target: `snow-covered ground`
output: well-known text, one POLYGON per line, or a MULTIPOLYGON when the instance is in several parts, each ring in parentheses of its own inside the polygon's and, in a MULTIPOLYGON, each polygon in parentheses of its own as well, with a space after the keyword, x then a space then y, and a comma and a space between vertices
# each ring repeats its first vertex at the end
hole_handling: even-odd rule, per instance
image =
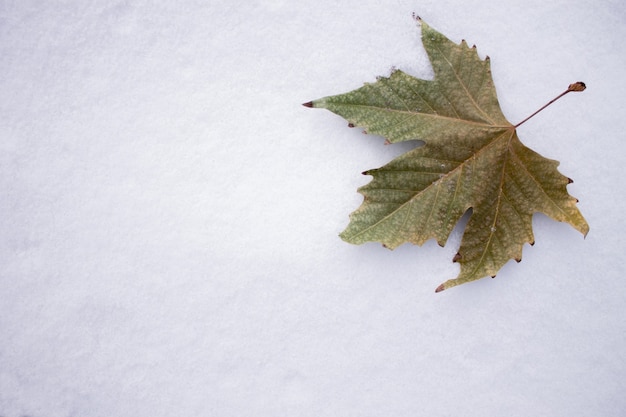
POLYGON ((626 412, 626 304, 624 194, 625 142, 626 7, 621 0, 503 0, 345 1, 61 1, 9 0, 0 2, 0 417, 338 416, 381 417, 438 416, 624 416, 626 412), (586 92, 567 96, 520 128, 520 140, 547 157, 561 160, 560 171, 576 181, 568 187, 592 228, 586 240, 571 227, 538 214, 534 219, 536 246, 524 248, 524 262, 507 264, 495 280, 485 279, 435 294, 436 285, 457 275, 458 266, 450 262, 460 242, 461 228, 456 229, 444 249, 430 241, 422 247, 405 245, 392 252, 376 244, 352 246, 337 238, 362 199, 355 189, 370 180, 359 172, 382 165, 411 147, 408 143, 384 147, 382 138, 363 135, 329 112, 300 106, 308 100, 348 91, 397 67, 423 79, 432 76, 412 11, 453 40, 476 44, 481 57, 489 55, 501 105, 509 120, 516 123, 577 80, 588 85, 586 92))

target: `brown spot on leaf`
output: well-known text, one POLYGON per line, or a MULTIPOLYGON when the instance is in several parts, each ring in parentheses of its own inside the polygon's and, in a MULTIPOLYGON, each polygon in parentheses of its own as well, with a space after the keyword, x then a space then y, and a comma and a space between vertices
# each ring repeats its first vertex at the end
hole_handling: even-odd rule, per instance
POLYGON ((574 181, 570 178, 568 176, 567 180, 568 178, 568 184, 572 184, 574 181))
POLYGON ((352 123, 348 123, 348 127, 350 128, 354 128, 356 126, 352 123))
POLYGON ((311 101, 309 102, 301 104, 306 107, 312 108, 313 106, 313 102, 311 101))
POLYGON ((457 252, 454 257, 453 256, 452 262, 457 262, 461 260, 462 259, 462 255, 461 254, 457 252))

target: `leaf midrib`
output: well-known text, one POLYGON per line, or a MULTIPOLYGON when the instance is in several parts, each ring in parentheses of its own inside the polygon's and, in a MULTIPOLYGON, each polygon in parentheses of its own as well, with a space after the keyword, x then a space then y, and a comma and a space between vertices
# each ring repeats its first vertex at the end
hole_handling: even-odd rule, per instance
POLYGON ((474 269, 471 272, 470 276, 475 276, 479 269, 483 267, 485 258, 489 252, 490 247, 497 230, 496 226, 499 218, 501 205, 501 200, 504 193, 504 185, 507 168, 507 160, 513 152, 511 148, 511 142, 515 135, 514 136, 514 129, 507 141, 507 150, 504 161, 502 163, 502 167, 500 175, 500 183, 498 189, 498 194, 494 217, 493 221, 491 225, 488 239, 485 245, 480 258, 474 269))
POLYGON ((474 99, 474 98, 467 88, 467 86, 462 81, 455 67, 446 56, 438 45, 435 45, 435 49, 439 52, 444 59, 452 69, 453 73, 459 84, 463 89, 470 100, 477 110, 488 120, 494 125, 495 121, 491 117, 491 116, 482 109, 474 99))
POLYGON ((488 123, 473 121, 466 119, 457 118, 435 114, 426 113, 407 110, 402 110, 377 106, 360 104, 343 104, 344 106, 368 108, 369 109, 374 109, 391 112, 406 114, 413 116, 420 116, 439 119, 464 123, 469 125, 473 125, 477 126, 484 127, 495 130, 502 129, 507 129, 513 127, 511 124, 503 125, 488 124, 488 123))

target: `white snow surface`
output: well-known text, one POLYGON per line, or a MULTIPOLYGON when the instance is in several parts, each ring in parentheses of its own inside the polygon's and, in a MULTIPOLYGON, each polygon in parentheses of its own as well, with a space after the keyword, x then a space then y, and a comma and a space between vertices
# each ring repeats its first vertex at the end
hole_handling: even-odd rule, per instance
POLYGON ((626 65, 626 6, 621 0, 545 0, 301 1, 63 1, 7 0, 0 3, 0 417, 323 416, 396 417, 423 416, 626 416, 626 279, 624 272, 626 125, 624 69, 626 65), (374 243, 353 247, 337 237, 362 199, 355 189, 370 180, 359 172, 382 165, 411 148, 411 144, 384 146, 382 138, 364 134, 328 111, 304 108, 301 102, 349 91, 396 67, 422 79, 433 77, 412 11, 454 41, 477 45, 480 57, 489 55, 501 105, 509 120, 516 123, 576 81, 585 81, 588 90, 565 97, 518 129, 522 141, 545 156, 562 161, 559 170, 576 181, 568 187, 592 228, 586 239, 569 226, 539 214, 534 217, 535 247, 525 246, 522 263, 509 262, 494 279, 484 279, 435 294, 435 287, 459 272, 452 260, 463 233, 457 226, 444 249, 431 241, 421 247, 404 245, 392 252, 374 243))

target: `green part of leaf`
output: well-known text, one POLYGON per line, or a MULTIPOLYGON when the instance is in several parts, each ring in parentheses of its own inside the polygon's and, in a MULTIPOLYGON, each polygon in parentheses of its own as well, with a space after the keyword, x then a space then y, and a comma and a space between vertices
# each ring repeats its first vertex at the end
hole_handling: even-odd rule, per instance
POLYGON ((458 137, 473 137, 511 126, 501 112, 492 79, 489 60, 480 60, 474 47, 470 49, 464 41, 460 45, 456 45, 422 22, 422 40, 433 66, 436 78, 432 81, 417 79, 399 70, 395 71, 388 77, 379 77, 376 83, 367 83, 362 87, 349 93, 320 99, 312 102, 312 107, 325 108, 343 117, 355 126, 363 127, 370 133, 380 135, 392 142, 420 139, 432 142, 448 142, 458 137))
POLYGON ((505 119, 499 107, 488 59, 481 61, 474 48, 469 48, 465 42, 456 45, 422 21, 422 39, 435 73, 434 81, 420 80, 398 71, 349 93, 316 100, 306 105, 327 109, 342 116, 352 124, 384 137, 393 142, 420 139, 426 144, 402 155, 383 167, 365 172, 373 177, 372 181, 358 190, 364 197, 363 203, 350 217, 350 224, 340 235, 345 241, 357 244, 378 240, 391 250, 406 242, 421 245, 432 237, 443 247, 460 217, 471 208, 472 214, 464 232, 460 248, 454 259, 461 267, 458 277, 443 283, 437 291, 488 276, 494 276, 509 259, 521 260, 523 243, 533 243, 532 214, 542 212, 558 221, 567 222, 585 236, 590 228, 576 207, 577 200, 567 193, 566 187, 570 180, 557 171, 558 162, 545 158, 523 145, 519 140, 514 126, 505 119))

